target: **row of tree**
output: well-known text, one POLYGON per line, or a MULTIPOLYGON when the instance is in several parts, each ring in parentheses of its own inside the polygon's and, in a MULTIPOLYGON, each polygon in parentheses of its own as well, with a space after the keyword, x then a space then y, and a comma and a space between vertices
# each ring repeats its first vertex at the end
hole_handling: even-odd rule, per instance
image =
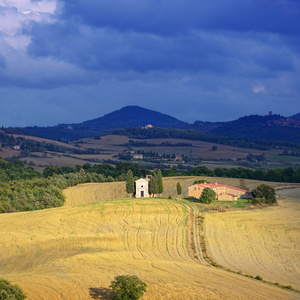
POLYGON ((292 149, 300 149, 300 145, 292 143, 273 140, 255 140, 248 138, 243 138, 229 137, 216 134, 209 132, 205 132, 197 130, 193 130, 189 129, 185 130, 172 128, 165 128, 155 127, 147 129, 131 127, 125 129, 115 130, 113 134, 130 136, 128 137, 133 138, 145 139, 164 138, 172 138, 204 141, 219 144, 229 145, 239 147, 246 148, 250 148, 262 150, 267 150, 276 147, 292 149))

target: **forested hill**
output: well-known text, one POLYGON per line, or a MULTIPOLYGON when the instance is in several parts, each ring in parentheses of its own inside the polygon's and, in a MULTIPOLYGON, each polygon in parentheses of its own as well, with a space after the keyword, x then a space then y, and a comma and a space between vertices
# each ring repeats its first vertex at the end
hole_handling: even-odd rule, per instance
POLYGON ((118 110, 95 119, 75 124, 60 124, 56 126, 48 127, 30 127, 22 128, 25 134, 46 138, 66 140, 74 140, 101 135, 110 134, 117 129, 144 127, 150 124, 156 128, 169 128, 197 130, 201 132, 208 132, 227 137, 238 138, 248 138, 254 140, 267 140, 288 142, 300 144, 300 123, 299 114, 294 115, 293 118, 288 118, 278 115, 262 116, 256 115, 246 116, 230 122, 208 122, 196 121, 192 124, 181 121, 171 116, 137 106, 127 106, 118 110))
POLYGON ((233 137, 248 138, 254 140, 264 140, 281 141, 295 143, 300 144, 300 120, 288 118, 283 117, 279 115, 264 116, 254 115, 243 117, 235 121, 227 122, 220 126, 212 130, 211 132, 216 134, 229 137, 233 137))
POLYGON ((156 127, 167 128, 179 128, 188 127, 189 124, 168 115, 164 114, 137 106, 127 106, 118 110, 95 119, 76 124, 60 124, 56 126, 48 127, 27 127, 22 129, 25 134, 47 138, 54 139, 74 140, 88 137, 92 137, 99 134, 110 134, 114 129, 121 128, 145 126, 149 124, 156 127))
POLYGON ((298 113, 294 115, 289 118, 300 119, 300 113, 298 113))
POLYGON ((78 124, 72 124, 73 128, 81 129, 110 128, 121 128, 132 127, 145 126, 150 124, 156 127, 167 128, 179 128, 188 125, 188 124, 168 115, 164 114, 137 106, 127 106, 120 109, 96 119, 88 121, 78 124))

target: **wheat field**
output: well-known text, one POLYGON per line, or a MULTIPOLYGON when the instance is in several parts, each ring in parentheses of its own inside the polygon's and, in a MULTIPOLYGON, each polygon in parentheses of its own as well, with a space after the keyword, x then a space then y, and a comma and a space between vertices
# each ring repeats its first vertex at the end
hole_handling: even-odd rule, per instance
POLYGON ((293 288, 300 290, 300 221, 299 217, 300 209, 300 199, 296 199, 281 197, 279 201, 279 206, 249 211, 238 211, 222 213, 205 214, 205 234, 208 251, 211 257, 222 266, 238 272, 255 276, 260 276, 265 280, 273 282, 277 282, 284 285, 292 285, 293 288))
MULTIPOLYGON (((191 230, 196 231, 192 217, 198 213, 194 206, 177 200, 155 199, 138 199, 109 200, 127 196, 124 182, 83 184, 65 190, 66 202, 64 207, 37 211, 0 215, 0 276, 21 286, 30 300, 53 300, 110 299, 110 283, 115 276, 125 274, 136 275, 148 284, 147 291, 142 299, 278 299, 299 299, 299 293, 289 291, 213 267, 195 259, 191 247, 191 230)), ((176 182, 180 182, 184 189, 200 177, 164 178, 165 195, 176 192, 176 182)), ((293 227, 284 229, 293 231, 293 227)), ((230 183, 239 184, 237 180, 230 183)))
POLYGON ((0 245, 1 253, 0 276, 20 285, 30 299, 47 299, 51 300, 66 299, 110 299, 100 296, 109 293, 109 285, 114 276, 124 274, 138 275, 148 286, 144 299, 296 299, 300 297, 296 292, 287 291, 247 278, 208 266, 204 266, 192 258, 188 250, 188 219, 190 207, 177 201, 152 199, 142 200, 129 199, 109 201, 23 213, 0 215, 0 245))

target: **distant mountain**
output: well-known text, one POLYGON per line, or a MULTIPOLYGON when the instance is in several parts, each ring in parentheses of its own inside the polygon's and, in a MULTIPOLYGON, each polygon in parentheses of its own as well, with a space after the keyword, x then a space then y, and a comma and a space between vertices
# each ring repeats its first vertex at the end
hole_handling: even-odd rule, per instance
POLYGON ((293 116, 293 118, 286 118, 279 115, 270 115, 264 116, 254 115, 242 117, 237 120, 226 122, 208 122, 196 121, 192 124, 186 123, 168 115, 164 114, 137 106, 127 106, 95 119, 76 124, 61 124, 51 127, 27 127, 22 129, 25 134, 46 138, 66 140, 74 140, 101 135, 110 134, 116 129, 122 129, 130 127, 143 127, 149 124, 155 127, 185 129, 194 129, 205 132, 209 132, 228 137, 249 138, 254 140, 261 139, 296 143, 300 143, 300 119, 296 118, 299 114, 293 116))
POLYGON ((166 128, 179 128, 190 125, 187 123, 179 120, 171 116, 137 106, 127 106, 122 108, 111 113, 107 114, 102 117, 84 122, 79 124, 72 124, 71 127, 78 129, 108 129, 133 127, 144 126, 151 124, 152 126, 166 128))
POLYGON ((210 132, 215 129, 225 124, 225 122, 210 122, 196 121, 188 127, 190 128, 188 129, 194 129, 205 132, 210 132))
POLYGON ((292 116, 289 117, 295 119, 300 119, 300 113, 298 113, 292 116))
POLYGON ((234 121, 224 123, 223 125, 216 128, 210 131, 210 132, 221 135, 231 137, 241 137, 253 139, 257 140, 260 139, 289 142, 294 143, 300 143, 300 120, 288 118, 283 117, 279 115, 264 116, 254 115, 246 116, 234 121))
POLYGON ((123 128, 143 126, 150 124, 155 127, 170 128, 187 128, 189 124, 168 115, 164 114, 137 106, 127 106, 118 110, 95 119, 76 124, 60 124, 56 126, 48 127, 27 127, 22 129, 25 134, 52 139, 57 139, 74 140, 88 137, 92 137, 99 134, 110 134, 113 130, 123 128))

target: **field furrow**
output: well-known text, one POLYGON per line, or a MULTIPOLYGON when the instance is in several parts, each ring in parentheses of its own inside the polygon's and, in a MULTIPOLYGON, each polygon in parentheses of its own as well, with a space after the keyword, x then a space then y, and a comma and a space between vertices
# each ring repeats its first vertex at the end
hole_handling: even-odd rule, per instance
POLYGON ((300 207, 300 200, 286 198, 279 201, 279 206, 270 208, 250 211, 240 211, 210 214, 205 214, 205 233, 208 251, 213 260, 226 268, 236 271, 255 276, 260 276, 267 281, 276 282, 285 285, 291 285, 300 291, 300 221, 299 217, 300 207))
POLYGON ((114 276, 124 274, 136 274, 148 284, 148 290, 142 299, 298 299, 298 294, 287 291, 211 267, 203 266, 192 258, 187 250, 189 229, 187 220, 191 210, 180 202, 169 200, 147 199, 148 200, 127 199, 88 204, 33 212, 0 215, 0 228, 1 254, 0 275, 20 285, 27 294, 29 299, 47 300, 64 299, 71 300, 92 299, 92 291, 101 291, 102 287, 107 289, 114 276))

